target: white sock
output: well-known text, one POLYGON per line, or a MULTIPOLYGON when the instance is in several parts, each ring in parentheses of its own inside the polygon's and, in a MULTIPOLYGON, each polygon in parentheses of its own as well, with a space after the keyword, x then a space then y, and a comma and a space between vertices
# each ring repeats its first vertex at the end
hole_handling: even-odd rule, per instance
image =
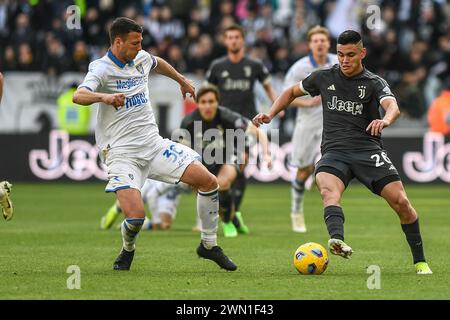
POLYGON ((144 221, 144 218, 126 218, 123 222, 121 226, 121 231, 123 242, 123 247, 126 251, 130 252, 135 250, 135 245, 136 237, 138 234, 141 228, 144 221))
POLYGON ((292 214, 296 214, 303 213, 304 200, 305 186, 304 182, 301 181, 296 179, 292 182, 291 189, 291 210, 292 214))
POLYGON ((201 222, 201 240, 204 246, 209 249, 217 245, 217 236, 218 222, 219 214, 218 216, 219 207, 218 186, 216 189, 208 192, 198 192, 197 199, 197 213, 199 218, 201 222))

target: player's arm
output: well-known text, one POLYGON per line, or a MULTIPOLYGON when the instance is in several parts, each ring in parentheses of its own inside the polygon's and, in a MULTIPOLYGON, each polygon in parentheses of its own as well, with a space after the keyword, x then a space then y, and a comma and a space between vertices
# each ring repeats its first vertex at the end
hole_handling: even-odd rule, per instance
POLYGON ((256 137, 257 141, 261 144, 263 151, 263 155, 264 163, 265 161, 270 169, 272 166, 272 158, 270 153, 269 142, 268 138, 265 132, 259 128, 257 128, 254 124, 250 122, 247 128, 246 133, 251 134, 256 137))
MULTIPOLYGON (((297 84, 305 79, 305 72, 298 68, 298 65, 294 64, 295 65, 291 67, 286 75, 284 82, 284 87, 288 87, 292 85, 297 84)), ((290 105, 290 106, 298 108, 309 108, 316 107, 321 105, 321 99, 320 95, 315 97, 309 97, 295 98, 290 105)))
POLYGON ((76 90, 73 96, 73 102, 77 104, 86 106, 95 103, 101 102, 112 106, 116 108, 123 106, 125 99, 125 95, 121 93, 112 94, 100 93, 92 91, 84 87, 81 87, 76 90))
MULTIPOLYGON (((268 81, 267 81, 263 83, 263 87, 271 102, 273 104, 277 97, 277 94, 272 85, 269 79, 268 81)), ((277 115, 280 117, 284 117, 285 113, 286 112, 282 111, 277 115)))
POLYGON ((195 89, 191 81, 187 79, 177 71, 167 62, 163 59, 159 57, 155 57, 157 61, 157 65, 154 70, 158 73, 168 77, 179 83, 181 92, 184 99, 188 93, 195 100, 195 89))
POLYGON ((316 107, 321 105, 321 96, 315 96, 317 97, 306 98, 300 99, 302 98, 296 98, 292 101, 291 106, 297 107, 300 108, 311 108, 316 107))
POLYGON ((0 73, 0 104, 2 99, 3 93, 3 87, 4 79, 2 73, 0 73))
POLYGON ((381 103, 382 108, 385 110, 385 115, 382 119, 378 119, 374 120, 370 123, 366 129, 371 135, 375 136, 379 136, 384 128, 388 127, 395 122, 395 120, 399 117, 400 113, 399 108, 396 101, 393 97, 391 98, 389 97, 382 100, 381 103))
POLYGON ((290 105, 294 99, 300 96, 309 94, 301 90, 299 85, 296 84, 290 87, 283 91, 283 92, 275 101, 271 107, 268 113, 261 113, 255 116, 252 121, 254 125, 258 127, 262 124, 266 123, 270 123, 274 116, 276 116, 279 112, 283 111, 286 107, 290 105))

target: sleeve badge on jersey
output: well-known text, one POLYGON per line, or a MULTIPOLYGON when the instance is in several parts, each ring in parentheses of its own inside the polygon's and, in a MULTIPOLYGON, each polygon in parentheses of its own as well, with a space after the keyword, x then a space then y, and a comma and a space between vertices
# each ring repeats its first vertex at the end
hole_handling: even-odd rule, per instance
POLYGON ((135 66, 138 71, 139 71, 143 76, 145 72, 143 67, 142 64, 139 64, 135 66))
POLYGON ((388 95, 392 95, 392 93, 389 87, 387 85, 385 88, 384 86, 383 92, 388 95))

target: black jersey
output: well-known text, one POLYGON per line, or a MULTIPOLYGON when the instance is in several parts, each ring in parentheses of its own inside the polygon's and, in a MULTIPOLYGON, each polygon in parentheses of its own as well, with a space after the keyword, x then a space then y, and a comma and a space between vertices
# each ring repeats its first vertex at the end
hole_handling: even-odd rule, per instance
POLYGON ((380 119, 379 107, 382 100, 388 97, 394 97, 386 81, 373 73, 365 69, 359 74, 349 78, 342 73, 337 63, 329 69, 319 70, 312 73, 299 84, 301 88, 312 96, 322 95, 323 115, 322 154, 330 150, 369 150, 382 148, 381 137, 373 136, 365 130, 373 120, 380 119))
POLYGON ((240 114, 249 119, 251 119, 256 115, 256 111, 254 91, 254 85, 257 80, 263 84, 270 79, 270 75, 266 67, 260 61, 245 57, 238 63, 232 63, 226 56, 213 61, 206 75, 206 81, 217 86, 220 93, 220 105, 228 108, 240 114))
POLYGON ((212 121, 208 122, 202 120, 199 110, 197 109, 185 116, 182 121, 181 128, 187 130, 189 134, 190 141, 183 141, 183 136, 180 142, 188 145, 193 149, 202 154, 202 161, 211 173, 213 168, 225 163, 235 163, 237 156, 236 139, 233 138, 233 141, 226 141, 227 134, 226 129, 232 129, 230 133, 241 134, 245 143, 245 132, 250 122, 250 120, 233 111, 229 110, 225 107, 219 106, 216 115, 212 121), (205 155, 211 155, 216 160, 219 153, 223 155, 219 161, 213 161, 206 159, 205 155), (210 131, 205 134, 206 130, 215 129, 210 131), (218 135, 219 139, 215 139, 218 135), (242 131, 238 132, 239 128, 242 131))

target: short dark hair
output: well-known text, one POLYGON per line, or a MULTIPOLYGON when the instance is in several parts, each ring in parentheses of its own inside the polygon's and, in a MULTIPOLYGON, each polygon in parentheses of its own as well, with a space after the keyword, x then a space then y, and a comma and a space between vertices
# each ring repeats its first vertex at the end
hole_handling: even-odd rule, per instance
POLYGON ((115 38, 119 37, 124 38, 131 32, 137 32, 141 33, 143 32, 143 28, 133 20, 125 17, 119 17, 114 20, 110 28, 109 34, 111 43, 112 45, 115 39, 115 38))
POLYGON ((361 35, 357 32, 353 30, 346 30, 340 34, 338 38, 337 43, 342 45, 351 44, 357 44, 362 41, 361 35))
POLYGON ((198 103, 200 99, 200 97, 210 92, 214 93, 217 101, 219 101, 220 96, 218 88, 214 85, 210 84, 206 84, 206 85, 201 86, 197 92, 196 97, 196 102, 198 103))
POLYGON ((223 34, 224 35, 229 31, 239 31, 244 39, 245 37, 245 32, 243 28, 240 25, 236 24, 232 24, 224 29, 223 34))

